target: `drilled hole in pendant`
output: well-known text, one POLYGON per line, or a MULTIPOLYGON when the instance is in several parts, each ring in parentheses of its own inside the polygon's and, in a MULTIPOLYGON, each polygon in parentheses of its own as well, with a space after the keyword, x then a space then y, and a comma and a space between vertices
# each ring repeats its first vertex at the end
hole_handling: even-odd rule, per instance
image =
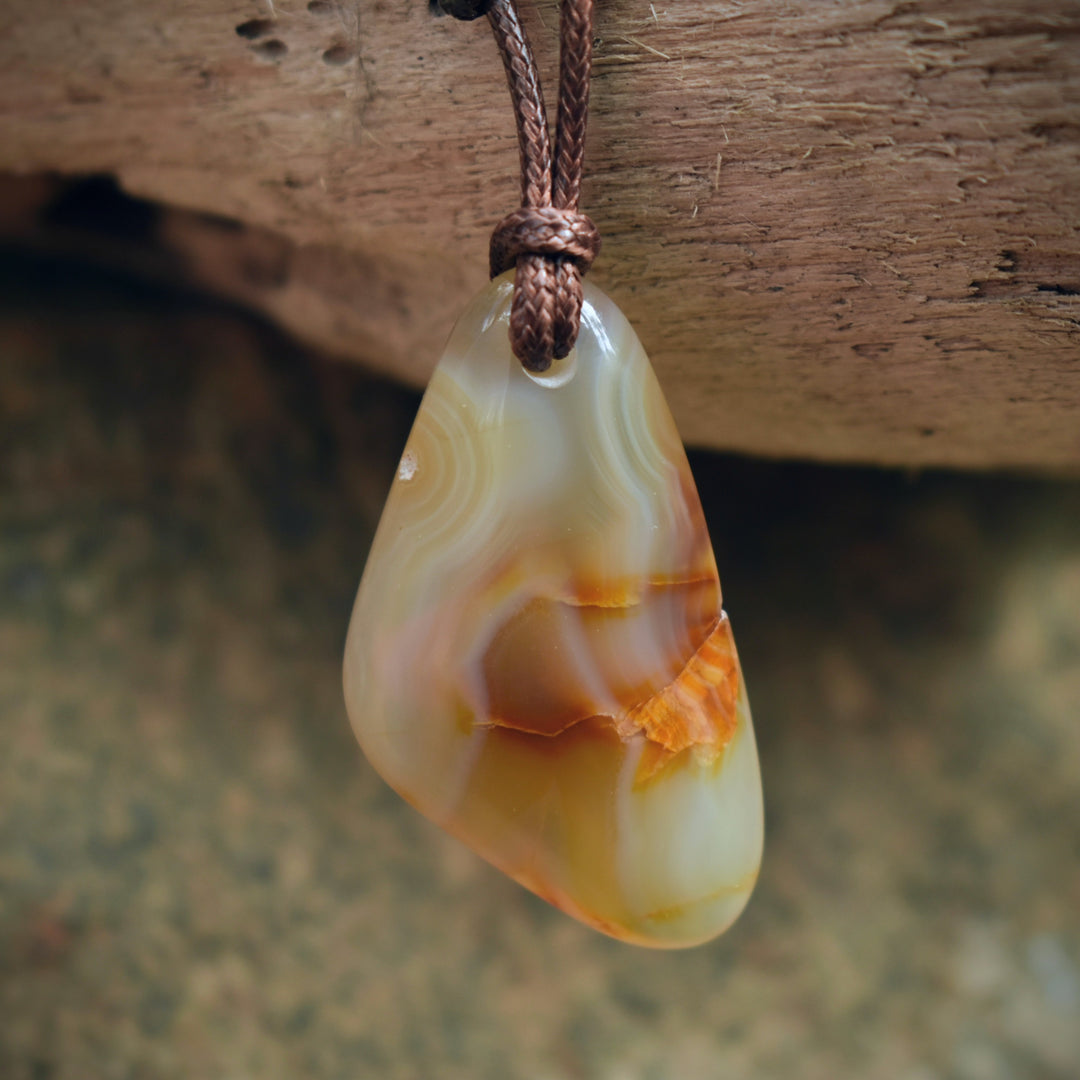
POLYGON ((576 372, 577 362, 577 351, 575 347, 566 357, 559 359, 554 359, 551 365, 546 371, 538 373, 522 368, 525 374, 534 382, 541 386, 553 389, 566 385, 573 377, 576 372))

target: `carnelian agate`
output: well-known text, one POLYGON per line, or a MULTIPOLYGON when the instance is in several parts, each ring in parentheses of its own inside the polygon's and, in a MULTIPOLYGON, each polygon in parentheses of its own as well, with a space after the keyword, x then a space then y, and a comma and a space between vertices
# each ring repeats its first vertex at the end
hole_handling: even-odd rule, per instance
POLYGON ((625 318, 608 298, 588 284, 576 352, 542 376, 526 374, 511 354, 506 333, 512 285, 506 276, 484 290, 458 323, 425 395, 382 517, 357 597, 345 653, 345 693, 352 724, 371 763, 404 798, 522 884, 584 922, 625 941, 660 947, 692 946, 723 932, 745 905, 758 873, 763 834, 760 777, 749 708, 700 502, 677 431, 645 353, 625 318))

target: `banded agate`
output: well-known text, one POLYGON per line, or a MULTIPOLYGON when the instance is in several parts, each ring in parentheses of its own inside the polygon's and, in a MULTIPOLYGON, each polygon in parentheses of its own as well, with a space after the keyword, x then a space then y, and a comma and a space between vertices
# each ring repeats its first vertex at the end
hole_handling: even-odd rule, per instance
POLYGON ((742 911, 757 877, 763 834, 761 786, 750 712, 703 514, 684 450, 648 359, 629 324, 610 299, 588 283, 576 351, 540 377, 526 373, 510 352, 507 333, 512 284, 506 275, 492 283, 463 315, 429 384, 398 469, 359 589, 345 651, 345 694, 351 722, 372 765, 406 800, 529 889, 591 926, 628 942, 669 948, 697 944, 723 931, 742 911))

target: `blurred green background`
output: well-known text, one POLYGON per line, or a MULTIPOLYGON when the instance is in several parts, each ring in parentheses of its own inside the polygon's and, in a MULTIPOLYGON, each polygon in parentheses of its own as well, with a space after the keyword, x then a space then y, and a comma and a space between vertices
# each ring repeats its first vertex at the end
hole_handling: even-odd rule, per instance
POLYGON ((898 473, 692 455, 754 707, 766 794, 767 838, 762 877, 746 914, 721 941, 684 953, 654 953, 613 942, 579 926, 499 875, 400 802, 364 762, 347 724, 340 692, 340 656, 354 590, 418 397, 354 368, 308 353, 253 317, 175 283, 63 244, 18 242, 0 250, 0 1076, 7 1080, 206 1077, 569 1080, 838 1080, 1073 1080, 1080 1075, 1080 483, 1060 478, 898 473))

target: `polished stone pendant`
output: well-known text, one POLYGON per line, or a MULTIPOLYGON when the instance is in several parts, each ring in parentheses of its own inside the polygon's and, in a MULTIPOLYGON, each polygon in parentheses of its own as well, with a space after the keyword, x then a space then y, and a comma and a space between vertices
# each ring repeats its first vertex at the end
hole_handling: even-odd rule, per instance
POLYGON ((681 442, 652 369, 629 323, 611 300, 587 283, 576 350, 542 375, 528 374, 510 352, 507 329, 513 282, 504 274, 481 293, 458 322, 424 397, 387 502, 357 596, 346 647, 345 694, 352 725, 369 760, 388 783, 410 803, 523 885, 578 919, 621 940, 657 947, 693 946, 724 931, 743 909, 758 874, 763 839, 762 790, 749 707, 702 510, 681 442))

